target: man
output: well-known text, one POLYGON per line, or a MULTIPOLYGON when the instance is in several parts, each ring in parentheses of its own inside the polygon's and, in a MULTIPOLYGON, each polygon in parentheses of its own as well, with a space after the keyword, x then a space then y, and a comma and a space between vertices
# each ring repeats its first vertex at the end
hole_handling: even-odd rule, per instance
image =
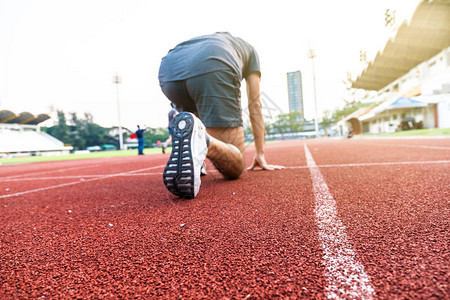
POLYGON ((140 127, 141 126, 137 125, 137 131, 135 133, 138 140, 138 155, 143 155, 144 141, 143 132, 147 129, 140 129, 140 127))
POLYGON ((267 170, 279 169, 283 167, 267 164, 264 154, 264 125, 260 97, 260 68, 258 55, 253 47, 243 40, 228 33, 216 33, 191 39, 176 46, 162 60, 159 72, 160 85, 163 92, 180 112, 172 121, 172 152, 163 174, 163 180, 168 190, 174 194, 184 198, 193 198, 197 195, 200 185, 200 168, 207 156, 217 169, 228 179, 238 179, 244 169, 244 134, 240 96, 240 82, 245 78, 247 86, 248 105, 256 152, 249 170, 258 167, 267 170))

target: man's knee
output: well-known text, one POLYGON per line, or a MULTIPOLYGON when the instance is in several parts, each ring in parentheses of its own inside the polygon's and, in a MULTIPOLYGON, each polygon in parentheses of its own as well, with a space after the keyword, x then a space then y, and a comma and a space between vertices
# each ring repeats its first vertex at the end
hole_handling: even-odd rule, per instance
POLYGON ((228 154, 224 153, 218 158, 214 159, 214 157, 209 157, 211 161, 215 167, 226 179, 233 180, 238 179, 244 171, 244 161, 243 157, 241 153, 237 153, 237 149, 232 150, 231 148, 232 152, 228 154))

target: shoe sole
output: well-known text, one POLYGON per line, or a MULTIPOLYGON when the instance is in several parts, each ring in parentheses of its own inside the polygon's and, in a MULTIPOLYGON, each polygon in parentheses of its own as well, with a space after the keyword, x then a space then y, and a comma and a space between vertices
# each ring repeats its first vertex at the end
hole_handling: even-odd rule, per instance
POLYGON ((171 193, 177 196, 190 199, 195 197, 194 192, 194 164, 192 156, 191 142, 194 123, 194 118, 189 113, 179 113, 174 119, 172 123, 172 152, 163 173, 163 180, 166 187, 171 193))

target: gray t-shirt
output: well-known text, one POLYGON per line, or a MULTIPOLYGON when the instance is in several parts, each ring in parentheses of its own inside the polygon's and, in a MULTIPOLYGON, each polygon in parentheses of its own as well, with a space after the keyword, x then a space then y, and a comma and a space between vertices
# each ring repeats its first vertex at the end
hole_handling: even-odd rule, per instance
POLYGON ((260 67, 258 55, 254 48, 249 44, 240 38, 235 37, 228 33, 214 33, 216 34, 207 35, 194 38, 179 44, 166 55, 162 60, 159 72, 159 78, 160 82, 165 82, 183 80, 211 72, 221 70, 232 70, 238 77, 239 81, 247 77, 250 73, 255 71, 260 72, 260 67))

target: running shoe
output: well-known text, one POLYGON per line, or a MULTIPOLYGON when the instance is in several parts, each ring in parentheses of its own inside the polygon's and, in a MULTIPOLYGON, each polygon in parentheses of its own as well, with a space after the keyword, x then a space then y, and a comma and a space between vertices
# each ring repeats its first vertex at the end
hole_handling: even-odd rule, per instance
POLYGON ((200 176, 205 176, 207 175, 206 164, 207 163, 203 162, 200 173, 202 175, 200 176))
POLYGON ((172 152, 163 173, 163 180, 167 189, 173 194, 183 198, 194 198, 198 194, 201 182, 200 178, 201 168, 206 158, 208 147, 208 138, 205 127, 201 121, 191 113, 185 112, 180 112, 173 120, 171 124, 172 136, 172 152))

